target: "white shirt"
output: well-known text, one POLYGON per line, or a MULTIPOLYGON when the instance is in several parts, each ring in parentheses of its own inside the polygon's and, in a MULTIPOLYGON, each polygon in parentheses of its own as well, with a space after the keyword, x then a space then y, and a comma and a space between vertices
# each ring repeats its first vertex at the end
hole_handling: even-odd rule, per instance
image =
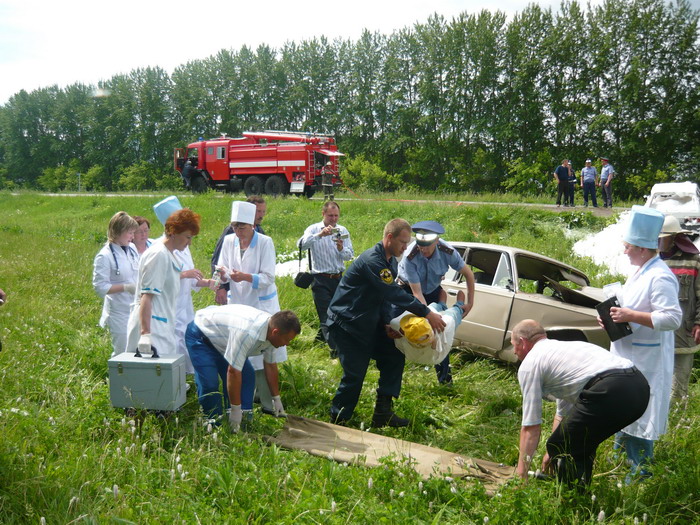
POLYGON ((237 370, 242 370, 246 358, 262 354, 265 362, 274 362, 273 352, 274 348, 267 338, 267 331, 270 317, 269 313, 244 305, 232 305, 210 306, 196 312, 194 323, 209 340, 216 350, 220 352, 231 366, 237 370))
POLYGON ((542 339, 535 344, 521 364, 518 374, 523 400, 522 426, 542 424, 542 398, 551 395, 557 399, 557 415, 562 416, 570 409, 589 380, 600 373, 610 370, 631 368, 633 364, 630 360, 614 355, 602 348, 587 342, 577 341, 561 341, 549 339, 542 339))
POLYGON ((297 244, 304 250, 310 250, 311 260, 311 273, 321 273, 336 274, 345 271, 345 261, 349 261, 354 255, 352 243, 347 229, 339 224, 335 226, 343 236, 347 235, 347 238, 343 239, 343 249, 339 252, 334 239, 334 235, 322 236, 319 234, 326 226, 323 221, 308 227, 297 244))
POLYGON ((629 435, 650 440, 657 440, 666 431, 669 410, 674 361, 674 331, 681 325, 682 313, 678 300, 678 281, 666 264, 657 255, 641 267, 627 281, 622 289, 621 306, 639 311, 650 312, 654 329, 630 322, 633 333, 611 344, 611 353, 631 360, 644 375, 650 385, 651 395, 647 409, 641 418, 622 430, 629 435))

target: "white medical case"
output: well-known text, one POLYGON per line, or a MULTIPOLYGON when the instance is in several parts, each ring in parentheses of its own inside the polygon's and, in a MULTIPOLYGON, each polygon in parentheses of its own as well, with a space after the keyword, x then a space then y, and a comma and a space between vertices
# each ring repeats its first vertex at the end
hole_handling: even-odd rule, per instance
POLYGON ((180 354, 161 354, 159 358, 152 358, 149 354, 142 357, 136 357, 135 353, 125 352, 112 357, 108 362, 110 393, 110 399, 113 407, 136 408, 173 411, 179 409, 184 403, 186 399, 185 364, 185 356, 180 354))

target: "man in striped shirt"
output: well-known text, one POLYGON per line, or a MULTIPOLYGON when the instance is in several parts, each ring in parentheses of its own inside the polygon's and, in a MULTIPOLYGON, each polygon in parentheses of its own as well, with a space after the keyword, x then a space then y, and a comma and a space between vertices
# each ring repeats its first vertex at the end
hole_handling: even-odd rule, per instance
MULTIPOLYGON (((340 213, 339 205, 334 201, 327 201, 323 204, 322 213, 322 221, 311 225, 305 231, 298 243, 302 250, 309 250, 311 261, 311 272, 314 277, 311 287, 314 301, 320 322, 320 326, 316 339, 328 342, 328 329, 326 325, 327 313, 328 308, 345 269, 345 262, 353 258, 354 252, 348 229, 338 224, 340 213)), ((331 357, 336 358, 335 349, 331 348, 331 357)))
POLYGON ((263 354, 265 376, 272 395, 275 416, 285 416, 279 392, 278 368, 274 358, 274 348, 288 345, 300 332, 301 328, 297 316, 288 310, 270 314, 246 305, 230 304, 221 306, 210 306, 196 312, 194 321, 188 325, 185 336, 186 344, 194 369, 199 401, 207 418, 216 418, 223 414, 222 403, 223 397, 219 390, 219 377, 231 404, 229 419, 232 431, 237 432, 242 422, 241 398, 242 370, 247 357, 263 354))

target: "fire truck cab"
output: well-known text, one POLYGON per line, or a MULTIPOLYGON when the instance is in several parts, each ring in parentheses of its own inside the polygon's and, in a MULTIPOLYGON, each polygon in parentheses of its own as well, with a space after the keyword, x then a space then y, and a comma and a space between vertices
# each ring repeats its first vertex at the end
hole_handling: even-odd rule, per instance
POLYGON ((174 153, 174 167, 183 178, 183 182, 195 193, 203 192, 208 188, 234 192, 243 189, 247 195, 260 194, 279 195, 288 193, 310 196, 321 186, 321 170, 325 167, 331 171, 334 185, 340 185, 338 157, 345 156, 338 151, 333 137, 304 133, 268 131, 264 132, 246 132, 239 138, 223 137, 191 143, 185 148, 175 148, 174 153))

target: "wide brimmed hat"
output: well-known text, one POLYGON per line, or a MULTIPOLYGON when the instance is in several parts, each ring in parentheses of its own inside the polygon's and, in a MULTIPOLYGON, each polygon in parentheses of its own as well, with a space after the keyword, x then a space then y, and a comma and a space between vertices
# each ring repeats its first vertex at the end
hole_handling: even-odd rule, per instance
POLYGON ((177 211, 183 208, 176 196, 169 196, 159 202, 152 207, 159 221, 164 225, 169 217, 176 211, 177 211))
POLYGON ((631 245, 654 250, 658 248, 658 238, 664 223, 664 214, 654 209, 637 205, 632 207, 628 228, 623 236, 623 240, 631 245))
POLYGON ((671 215, 667 215, 664 220, 659 237, 661 238, 666 237, 673 235, 680 234, 689 234, 693 232, 683 229, 682 228, 679 221, 676 217, 671 215))
POLYGON ((231 222, 234 223, 241 223, 253 225, 255 223, 256 205, 245 201, 235 201, 232 203, 231 222))

